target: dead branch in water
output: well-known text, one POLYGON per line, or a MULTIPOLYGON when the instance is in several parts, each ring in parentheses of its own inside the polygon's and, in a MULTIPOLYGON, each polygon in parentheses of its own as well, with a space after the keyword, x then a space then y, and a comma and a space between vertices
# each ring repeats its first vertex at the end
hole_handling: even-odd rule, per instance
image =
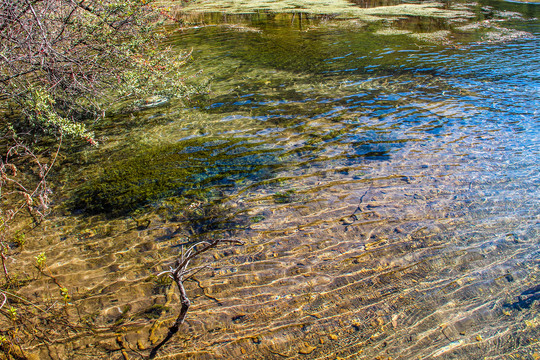
POLYGON ((207 267, 206 265, 189 268, 190 262, 200 255, 223 243, 230 243, 238 245, 243 245, 243 241, 226 239, 214 239, 216 240, 202 241, 192 246, 184 252, 184 247, 179 258, 175 263, 175 265, 168 270, 162 272, 157 276, 165 275, 169 276, 177 286, 179 291, 181 308, 178 317, 171 327, 170 325, 167 336, 150 351, 149 359, 155 358, 159 350, 178 332, 179 328, 183 323, 185 319, 191 303, 188 297, 183 283, 190 278, 207 267))

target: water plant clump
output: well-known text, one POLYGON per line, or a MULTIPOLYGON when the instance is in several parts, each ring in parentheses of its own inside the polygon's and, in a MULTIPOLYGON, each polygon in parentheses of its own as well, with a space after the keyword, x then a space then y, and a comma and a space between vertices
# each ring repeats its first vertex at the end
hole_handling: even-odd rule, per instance
POLYGON ((416 4, 397 4, 380 0, 355 4, 349 1, 334 1, 330 3, 323 1, 265 1, 220 0, 216 1, 194 1, 175 8, 177 18, 186 23, 189 19, 202 27, 214 22, 223 27, 223 22, 233 22, 231 29, 240 22, 255 31, 243 34, 247 41, 239 42, 236 52, 240 53, 245 52, 242 58, 283 69, 315 73, 327 70, 325 60, 340 56, 329 53, 332 46, 324 46, 324 42, 310 42, 310 46, 306 46, 306 37, 313 36, 314 30, 321 29, 347 30, 369 35, 362 39, 366 44, 371 43, 367 48, 372 48, 385 37, 401 35, 405 42, 411 42, 405 38, 409 36, 420 44, 451 45, 458 47, 463 43, 480 40, 486 42, 500 42, 533 36, 527 33, 504 28, 504 33, 494 27, 486 38, 478 39, 476 32, 465 35, 460 27, 485 27, 485 19, 492 19, 496 22, 511 20, 524 21, 523 15, 509 11, 495 11, 489 6, 480 7, 478 3, 454 4, 443 7, 441 3, 431 2, 416 4), (282 24, 287 16, 290 18, 287 26, 299 30, 282 36, 276 24, 282 24), (307 56, 283 56, 279 53, 295 54, 300 50, 307 56), (251 47, 247 45, 252 38, 256 39, 251 47), (313 47, 314 43, 322 46, 318 49, 313 47), (272 56, 267 56, 265 47, 272 56))
POLYGON ((145 148, 134 154, 126 154, 125 158, 110 163, 96 178, 85 183, 75 190, 68 206, 73 211, 88 214, 97 214, 102 213, 114 216, 124 215, 162 199, 180 197, 193 200, 209 198, 218 189, 232 188, 238 181, 249 179, 254 180, 270 176, 272 172, 282 162, 273 150, 262 148, 256 144, 250 144, 240 139, 216 141, 216 139, 200 138, 183 141, 175 144, 161 145, 151 148, 145 148))
POLYGON ((377 21, 382 18, 379 16, 397 15, 401 16, 408 15, 413 15, 428 16, 450 18, 471 16, 469 12, 456 10, 442 9, 439 3, 408 4, 404 4, 381 6, 387 4, 374 2, 370 8, 362 8, 349 1, 341 0, 329 2, 320 0, 312 1, 299 0, 293 1, 271 1, 265 0, 255 1, 235 0, 217 1, 192 1, 180 8, 186 13, 201 12, 219 12, 233 14, 238 14, 255 13, 261 10, 277 13, 301 13, 323 15, 334 15, 338 14, 342 18, 356 18, 366 21, 377 21))

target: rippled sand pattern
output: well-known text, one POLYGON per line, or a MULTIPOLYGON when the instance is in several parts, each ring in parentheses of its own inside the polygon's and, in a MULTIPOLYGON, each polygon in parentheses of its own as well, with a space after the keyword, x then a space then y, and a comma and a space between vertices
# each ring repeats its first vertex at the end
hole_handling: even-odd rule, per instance
MULTIPOLYGON (((281 174, 288 179, 279 186, 258 185, 232 197, 229 205, 237 208, 239 218, 248 209, 250 216, 263 220, 232 236, 245 241, 246 246, 221 248, 205 261, 214 262, 211 268, 186 284, 193 304, 179 335, 162 352, 173 358, 217 359, 222 358, 268 359, 289 358, 329 359, 342 358, 360 359, 465 358, 533 358, 538 350, 538 303, 522 301, 537 295, 539 218, 535 151, 519 160, 503 158, 503 151, 493 150, 503 146, 520 147, 519 142, 491 139, 490 146, 459 134, 448 135, 449 148, 441 149, 438 142, 403 148, 386 161, 323 161, 316 170, 294 168, 281 174), (289 203, 276 202, 275 194, 283 188, 297 189, 289 203)), ((82 314, 92 314, 96 325, 109 325, 125 318, 119 330, 125 348, 143 351, 165 333, 167 323, 176 316, 177 296, 153 276, 171 263, 187 233, 182 222, 165 222, 155 216, 147 229, 138 230, 133 219, 81 225, 59 241, 57 237, 43 237, 54 244, 41 244, 47 253, 51 271, 72 290, 73 302, 82 314), (156 304, 166 305, 169 310, 162 313, 156 304)), ((108 332, 103 335, 70 342, 74 352, 63 349, 60 354, 103 355, 104 349, 119 355, 120 342, 108 332)))
MULTIPOLYGON (((259 195, 249 199, 250 207, 256 206, 266 218, 243 237, 249 239, 248 254, 230 257, 231 266, 220 270, 225 273, 234 272, 220 279, 210 278, 202 281, 203 287, 221 302, 206 301, 191 314, 200 318, 209 312, 215 320, 205 324, 206 330, 217 329, 204 339, 211 343, 204 358, 240 356, 248 358, 373 358, 377 356, 408 359, 417 357, 464 358, 499 358, 517 353, 530 355, 539 348, 534 339, 537 329, 536 310, 509 307, 523 289, 536 285, 538 225, 538 212, 509 214, 508 206, 523 209, 525 204, 534 200, 527 192, 516 189, 508 179, 499 179, 495 185, 474 176, 462 178, 448 174, 448 168, 458 166, 474 174, 482 162, 449 164, 436 158, 422 166, 412 153, 388 163, 368 164, 360 168, 349 169, 347 176, 336 170, 305 178, 300 184, 309 200, 276 207, 259 195), (367 169, 371 180, 354 181, 351 175, 367 169), (519 199, 510 206, 508 198, 519 199), (496 187, 491 193, 482 189, 496 187)), ((193 320, 193 332, 198 333, 198 320, 193 320)))

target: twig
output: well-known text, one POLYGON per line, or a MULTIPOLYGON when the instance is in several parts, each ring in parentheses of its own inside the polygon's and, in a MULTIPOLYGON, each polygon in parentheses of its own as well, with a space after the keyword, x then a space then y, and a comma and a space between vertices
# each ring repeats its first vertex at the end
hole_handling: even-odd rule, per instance
POLYGON ((183 282, 188 279, 208 266, 200 266, 192 269, 188 269, 191 260, 222 243, 230 243, 238 245, 243 245, 244 243, 238 240, 222 239, 215 239, 217 240, 204 241, 197 243, 184 252, 183 247, 181 251, 180 258, 176 263, 176 268, 170 267, 170 269, 162 272, 158 275, 163 275, 167 274, 176 284, 179 292, 181 305, 180 312, 176 320, 170 328, 165 338, 152 349, 149 355, 149 359, 154 359, 161 348, 178 332, 179 328, 184 322, 191 303, 188 297, 183 282), (204 245, 201 248, 197 249, 200 245, 204 245))
POLYGON ((30 305, 42 312, 49 314, 50 314, 50 312, 46 310, 43 309, 30 301, 23 298, 19 296, 5 290, 1 290, 4 295, 8 294, 7 295, 22 301, 29 305, 30 305))
POLYGON ((5 293, 4 292, 0 292, 0 293, 3 297, 2 304, 1 302, 0 309, 3 308, 3 307, 5 304, 7 300, 7 297, 5 293))

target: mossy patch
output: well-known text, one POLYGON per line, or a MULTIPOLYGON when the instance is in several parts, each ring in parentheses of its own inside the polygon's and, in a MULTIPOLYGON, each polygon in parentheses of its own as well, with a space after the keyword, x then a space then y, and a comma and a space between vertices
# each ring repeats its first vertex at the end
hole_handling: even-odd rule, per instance
POLYGON ((281 161, 275 151, 240 139, 222 140, 200 138, 149 148, 143 148, 135 154, 125 154, 125 158, 107 164, 99 176, 83 184, 75 191, 69 203, 70 210, 90 214, 104 213, 115 216, 127 214, 153 202, 167 198, 180 198, 203 200, 210 198, 224 189, 233 187, 238 182, 268 177, 276 167, 280 166, 281 161))
POLYGON ((138 313, 133 317, 136 318, 141 318, 153 320, 155 319, 159 319, 162 313, 168 311, 169 307, 159 304, 154 304, 154 305, 147 309, 138 313))

